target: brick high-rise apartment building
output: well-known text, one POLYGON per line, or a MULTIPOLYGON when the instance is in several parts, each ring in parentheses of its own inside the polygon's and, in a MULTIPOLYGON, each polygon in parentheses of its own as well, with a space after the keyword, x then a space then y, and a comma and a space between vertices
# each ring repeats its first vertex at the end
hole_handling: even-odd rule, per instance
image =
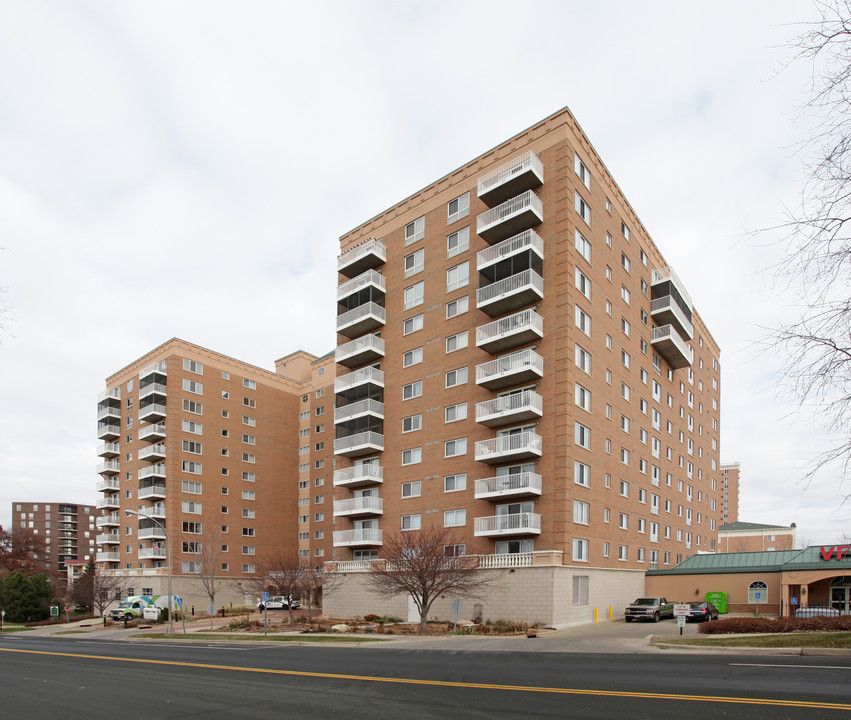
POLYGON ((45 541, 45 556, 35 559, 44 565, 49 574, 56 576, 63 582, 67 572, 66 561, 73 560, 87 561, 95 555, 95 506, 70 503, 12 502, 12 527, 28 530, 45 541))
POLYGON ((738 521, 740 464, 739 462, 721 464, 720 466, 723 496, 722 499, 722 517, 721 524, 734 523, 738 521))
MULTIPOLYGON (((380 557, 384 535, 437 524, 452 529, 456 539, 446 553, 478 554, 487 566, 537 569, 549 565, 551 594, 572 585, 574 605, 631 595, 643 569, 670 567, 691 554, 714 550, 721 517, 719 469, 720 350, 697 312, 683 283, 662 255, 569 111, 565 108, 397 204, 342 237, 338 285, 335 471, 335 557, 342 572, 363 569, 363 560, 380 557)), ((340 599, 367 609, 372 601, 353 586, 340 599)), ((505 585, 506 612, 512 613, 505 585)), ((499 591, 490 600, 499 608, 499 591)))
POLYGON ((170 541, 174 591, 190 603, 207 607, 197 574, 204 569, 201 548, 206 543, 219 548, 213 565, 223 584, 216 602, 242 603, 254 597, 244 580, 252 576, 263 553, 280 550, 318 558, 331 555, 330 475, 326 485, 320 472, 330 474, 333 396, 322 399, 325 387, 333 382, 333 358, 320 359, 300 351, 277 360, 275 373, 174 338, 107 378, 107 389, 98 397, 98 430, 101 479, 96 487, 101 491, 97 561, 103 567, 128 578, 127 583, 136 593, 156 594, 165 593, 167 550, 166 535, 154 520, 164 523, 170 541), (327 439, 327 457, 314 449, 327 439), (151 517, 126 516, 127 508, 151 517), (324 516, 314 505, 329 509, 324 516))

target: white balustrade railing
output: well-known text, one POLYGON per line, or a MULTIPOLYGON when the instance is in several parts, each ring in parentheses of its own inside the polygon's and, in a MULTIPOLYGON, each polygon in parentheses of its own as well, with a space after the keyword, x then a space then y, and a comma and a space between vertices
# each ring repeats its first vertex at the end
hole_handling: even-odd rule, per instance
POLYGON ((161 362, 156 362, 144 368, 140 373, 140 379, 145 377, 148 375, 156 373, 158 374, 167 375, 167 365, 166 361, 159 361, 161 362))
POLYGON ((160 383, 154 382, 139 388, 139 395, 140 399, 151 394, 160 394, 164 395, 167 394, 167 386, 160 383))
POLYGON ((354 417, 369 413, 384 418, 384 404, 378 400, 368 399, 364 399, 344 406, 335 408, 334 415, 334 422, 339 423, 344 422, 354 417))
POLYGON ((374 316, 383 324, 386 320, 386 309, 371 301, 345 312, 337 316, 336 323, 338 331, 363 319, 369 316, 374 316))
POLYGON ((507 219, 528 209, 533 210, 541 219, 543 215, 543 206, 541 201, 533 191, 529 190, 477 216, 477 233, 481 235, 485 231, 507 219))
POLYGON ((657 298, 651 301, 651 314, 663 310, 670 310, 677 318, 680 323, 686 330, 689 340, 694 336, 693 324, 681 307, 671 295, 657 298))
POLYGON ((475 483, 475 496, 478 497, 491 495, 508 494, 524 491, 540 494, 542 490, 542 476, 536 473, 528 472, 513 474, 477 479, 475 483))
POLYGON ((338 301, 370 285, 375 285, 382 291, 386 291, 386 278, 381 274, 371 269, 354 278, 343 283, 337 287, 337 299, 338 301))
POLYGON ((543 411, 543 397, 532 390, 525 390, 521 392, 502 396, 476 404, 476 417, 477 421, 488 416, 531 410, 541 415, 543 411))
POLYGON ((492 188, 497 186, 528 170, 535 170, 543 181, 543 164, 534 152, 529 151, 497 168, 477 181, 477 193, 480 197, 492 188))
POLYGON ((476 328, 476 338, 477 344, 484 344, 495 339, 528 329, 532 329, 543 335, 543 319, 538 313, 531 309, 527 309, 476 328))
POLYGON ((98 394, 97 399, 98 403, 107 399, 112 399, 121 400, 121 393, 120 388, 115 388, 113 389, 105 390, 98 394))
POLYGON ((477 289, 477 307, 528 288, 536 290, 540 297, 543 297, 543 279, 535 270, 529 269, 477 289))
POLYGON ((492 378, 531 368, 536 370, 539 374, 543 375, 543 357, 531 349, 525 349, 520 351, 499 357, 493 360, 481 364, 476 367, 476 383, 482 383, 492 378))
POLYGON ((357 497, 333 501, 333 514, 338 515, 359 512, 368 512, 378 514, 383 513, 383 498, 370 496, 368 497, 357 497))
POLYGON ((656 284, 670 280, 674 285, 684 300, 690 308, 693 308, 693 302, 684 285, 678 276, 670 266, 658 269, 654 267, 651 272, 651 283, 656 284))
POLYGON ((380 545, 383 543, 383 530, 369 528, 371 529, 358 529, 339 531, 334 531, 333 536, 333 544, 338 546, 343 545, 359 544, 380 545))
POLYGON ((482 250, 477 253, 477 270, 528 249, 534 250, 543 260, 544 255, 542 238, 531 228, 482 250))
POLYGON ((335 352, 335 360, 339 362, 347 358, 369 350, 371 350, 383 356, 385 353, 385 341, 381 338, 373 334, 369 334, 360 337, 336 347, 335 352))
POLYGON ((663 325, 665 326, 655 327, 652 331, 651 342, 655 342, 665 340, 670 340, 689 361, 689 364, 693 362, 694 351, 671 325, 663 325))
POLYGON ((335 470, 333 474, 333 484, 336 486, 344 486, 353 483, 365 482, 370 481, 380 484, 383 480, 383 467, 378 465, 370 464, 364 464, 335 470))
POLYGON ((139 479, 143 479, 154 476, 160 476, 165 477, 166 473, 166 466, 161 463, 139 469, 139 479))
POLYGON ((386 262, 386 248, 380 240, 371 239, 360 245, 350 249, 338 256, 338 270, 343 268, 369 254, 376 254, 381 260, 381 262, 386 262))
POLYGON ((360 446, 369 445, 376 446, 376 449, 383 449, 384 445, 384 434, 368 431, 345 437, 334 440, 334 452, 338 454, 344 453, 360 446))
POLYGON ((348 389, 367 382, 375 384, 381 387, 384 387, 384 373, 379 369, 372 367, 366 367, 344 375, 337 377, 335 381, 334 388, 335 393, 343 392, 348 389))
POLYGON ((541 525, 541 515, 534 513, 527 512, 523 513, 507 514, 474 518, 474 534, 488 533, 539 532, 541 525))
POLYGON ((490 457, 527 451, 540 454, 542 450, 542 437, 533 432, 524 430, 524 432, 501 436, 481 441, 475 442, 475 457, 477 461, 486 459, 490 457))

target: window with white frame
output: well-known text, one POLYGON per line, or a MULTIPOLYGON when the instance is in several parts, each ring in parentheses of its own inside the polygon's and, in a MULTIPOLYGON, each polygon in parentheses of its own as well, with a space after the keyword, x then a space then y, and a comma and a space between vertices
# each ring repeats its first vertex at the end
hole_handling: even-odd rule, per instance
POLYGON ((575 422, 575 443, 581 447, 590 450, 590 429, 579 422, 575 422))
POLYGON ((450 353, 468 347, 468 331, 464 331, 447 337, 445 342, 446 344, 446 353, 450 353))
POLYGON ((624 301, 627 305, 630 305, 630 292, 626 287, 622 285, 621 292, 621 296, 624 301))
POLYGON ((585 539, 573 539, 573 561, 586 562, 588 561, 589 541, 585 539))
POLYGON ((402 465, 411 465, 420 463, 422 459, 422 448, 419 447, 407 449, 402 451, 402 465))
POLYGON ((591 392, 581 385, 577 383, 575 385, 575 404, 579 407, 587 412, 591 411, 591 392))
POLYGON ((404 309, 406 310, 418 306, 424 302, 424 282, 421 281, 404 289, 404 309))
POLYGON ((575 460, 574 465, 574 482, 579 485, 586 487, 590 487, 590 466, 575 460))
POLYGON ((445 423, 449 423, 465 419, 467 418, 467 402, 466 402, 445 406, 445 423))
POLYGON ((401 530, 406 531, 419 530, 421 526, 421 514, 414 514, 412 515, 403 515, 401 518, 401 530))
POLYGON ((466 473, 462 474, 449 475, 444 477, 444 492, 453 492, 465 490, 467 477, 466 473))
POLYGON ((415 381, 415 382, 403 385, 403 400, 408 400, 422 395, 422 381, 415 381))
POLYGON ((186 440, 182 440, 182 448, 184 452, 196 454, 202 454, 202 443, 194 441, 186 440))
POLYGON ((468 379, 468 367, 464 367, 446 372, 445 379, 445 384, 446 388, 452 387, 466 383, 468 379))
POLYGON ((457 509, 455 510, 449 510, 444 512, 444 527, 463 527, 466 523, 466 509, 457 509))
POLYGON ((577 228, 575 231, 575 248, 584 259, 590 264, 591 262, 591 244, 582 234, 577 228))
POLYGON ((469 306, 469 296, 464 296, 446 303, 446 318, 448 319, 468 312, 469 306))
POLYGON ((419 347, 410 350, 403 353, 403 367, 409 367, 421 363, 423 360, 423 347, 419 347))
POLYGON ((411 481, 402 483, 401 492, 403 498, 417 497, 421 495, 421 481, 411 481))
POLYGON ((203 384, 197 381, 191 380, 184 377, 182 385, 184 391, 191 392, 197 394, 203 394, 203 384))
POLYGON ((467 438, 460 438, 451 440, 445 442, 445 457, 453 457, 466 454, 467 448, 467 438))
POLYGON ((423 329, 423 314, 406 319, 403 324, 403 334, 406 335, 423 329))
POLYGON ((589 523, 590 515, 590 507, 589 503, 583 502, 578 500, 574 500, 573 515, 573 519, 575 523, 583 524, 587 525, 589 523))
POLYGON ((422 426, 422 414, 417 414, 403 418, 403 427, 402 432, 404 433, 416 431, 420 430, 422 426))
POLYGON ((469 227, 465 227, 447 236, 447 258, 451 258, 465 251, 469 248, 469 227))
POLYGON ((202 403, 185 399, 183 399, 182 404, 183 410, 190 413, 195 414, 201 415, 203 411, 202 403))
POLYGON ((624 530, 628 529, 629 525, 629 518, 628 514, 624 513, 619 513, 619 528, 624 530))
POLYGON ((424 267, 424 249, 420 249, 405 257, 404 264, 404 277, 409 277, 423 271, 424 267))
POLYGON ((446 271, 446 292, 452 292, 467 285, 469 281, 469 261, 466 261, 446 271))
POLYGON ((591 216, 590 207, 577 191, 575 194, 575 210, 585 222, 589 227, 591 223, 591 216))
POLYGON ((575 305, 575 323, 581 332, 590 337, 591 333, 591 318, 579 305, 575 305))
POLYGON ((577 367, 585 372, 585 373, 590 374, 591 370, 591 355, 580 346, 575 344, 575 363, 577 367))
POLYGON ((183 369, 187 371, 202 375, 204 366, 200 362, 184 358, 183 361, 183 369))
POLYGON ((575 269, 575 286, 586 298, 590 300, 591 290, 591 283, 587 276, 577 267, 575 269))
POLYGON ((406 246, 423 238, 424 236, 425 217, 421 217, 405 226, 405 244, 406 246))
POLYGON ((182 471, 187 473, 196 474, 202 474, 202 464, 198 462, 188 461, 184 460, 182 463, 182 471))
POLYGON ((468 192, 450 201, 447 206, 447 223, 450 224, 469 215, 470 207, 470 193, 468 192))

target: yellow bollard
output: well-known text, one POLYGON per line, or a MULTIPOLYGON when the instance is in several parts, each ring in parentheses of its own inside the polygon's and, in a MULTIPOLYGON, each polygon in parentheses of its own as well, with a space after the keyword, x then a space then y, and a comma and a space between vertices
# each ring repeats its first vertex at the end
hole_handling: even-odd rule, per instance
POLYGON ((610 621, 613 620, 613 606, 609 606, 609 619, 610 621))
POLYGON ((594 622, 597 623, 598 621, 598 611, 599 609, 595 607, 594 618, 594 622))

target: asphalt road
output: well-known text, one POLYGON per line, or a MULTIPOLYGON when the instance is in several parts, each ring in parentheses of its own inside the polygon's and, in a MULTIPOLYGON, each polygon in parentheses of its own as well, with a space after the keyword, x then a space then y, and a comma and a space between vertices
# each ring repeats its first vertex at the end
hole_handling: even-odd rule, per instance
POLYGON ((30 637, 0 636, 0 705, 4 717, 84 719, 258 718, 310 720, 344 716, 348 719, 425 718, 629 718, 716 720, 721 716, 740 718, 847 718, 851 713, 851 658, 778 656, 498 652, 401 649, 389 647, 301 646, 241 644, 186 644, 30 637))

